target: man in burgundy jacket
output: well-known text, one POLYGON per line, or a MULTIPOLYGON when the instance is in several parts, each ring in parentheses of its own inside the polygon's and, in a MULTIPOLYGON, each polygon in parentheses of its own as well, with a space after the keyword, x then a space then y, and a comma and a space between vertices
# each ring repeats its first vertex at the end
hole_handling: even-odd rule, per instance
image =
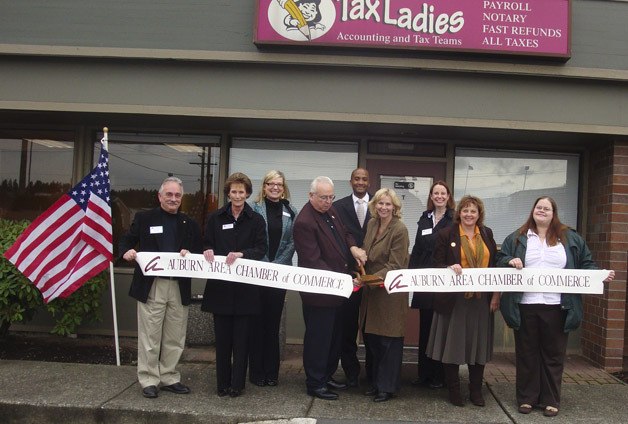
MULTIPOLYGON (((298 255, 298 266, 350 274, 356 261, 362 265, 366 260, 366 253, 356 246, 354 238, 341 222, 332 204, 335 197, 333 182, 327 177, 317 177, 312 182, 309 195, 309 201, 303 208, 295 220, 293 234, 296 251, 298 255)), ((306 329, 304 337, 303 361, 306 378, 307 394, 327 401, 337 399, 338 395, 328 389, 328 384, 335 388, 340 388, 332 379, 332 373, 336 370, 340 354, 342 330, 340 308, 345 298, 333 295, 307 293, 301 292, 303 315, 306 329)))

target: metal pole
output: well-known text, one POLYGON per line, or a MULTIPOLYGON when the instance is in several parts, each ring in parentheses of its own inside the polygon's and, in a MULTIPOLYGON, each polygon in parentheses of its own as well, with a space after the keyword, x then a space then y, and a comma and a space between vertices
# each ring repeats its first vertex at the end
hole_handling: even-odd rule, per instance
MULTIPOLYGON (((121 365, 120 357, 119 336, 118 332, 117 313, 116 297, 114 277, 114 268, 113 263, 111 260, 109 265, 110 275, 110 287, 111 291, 112 311, 114 330, 115 347, 116 357, 116 365, 119 366, 121 365)), ((108 128, 104 126, 103 131, 102 147, 100 147, 108 151, 108 128)))
POLYGON ((467 188, 468 180, 469 170, 473 170, 473 167, 470 165, 468 165, 467 170, 465 182, 464 194, 465 196, 467 192, 467 188))

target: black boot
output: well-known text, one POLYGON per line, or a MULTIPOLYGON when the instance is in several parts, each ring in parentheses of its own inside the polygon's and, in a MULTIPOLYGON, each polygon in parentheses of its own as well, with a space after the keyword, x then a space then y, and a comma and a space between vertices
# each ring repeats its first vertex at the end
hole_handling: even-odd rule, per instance
POLYGON ((474 405, 482 407, 485 406, 485 401, 482 394, 483 377, 484 369, 484 365, 479 365, 468 365, 469 373, 469 378, 470 382, 469 386, 470 396, 470 400, 474 405))
POLYGON ((449 395, 449 400, 453 405, 463 407, 464 403, 460 390, 459 366, 456 364, 443 364, 444 371, 445 375, 445 381, 448 389, 449 395))

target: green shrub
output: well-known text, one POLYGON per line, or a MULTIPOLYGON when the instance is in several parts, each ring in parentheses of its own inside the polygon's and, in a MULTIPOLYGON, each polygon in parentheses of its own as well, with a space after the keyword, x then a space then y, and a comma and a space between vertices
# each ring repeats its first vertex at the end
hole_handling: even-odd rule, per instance
POLYGON ((0 250, 3 254, 0 258, 0 336, 5 335, 10 326, 13 322, 19 322, 28 321, 32 319, 36 311, 43 303, 41 294, 35 286, 4 257, 4 252, 13 244, 16 239, 24 230, 29 225, 29 221, 11 221, 0 219, 0 250))
POLYGON ((13 221, 0 219, 0 270, 0 337, 5 336, 12 323, 30 321, 40 308, 45 308, 56 319, 52 334, 65 335, 75 333, 77 328, 83 321, 92 322, 101 321, 100 304, 101 294, 106 288, 109 280, 108 270, 91 279, 66 299, 56 299, 45 305, 40 292, 18 269, 3 256, 5 252, 30 223, 26 220, 20 221, 13 221))
POLYGON ((83 321, 90 322, 102 321, 100 300, 103 292, 107 288, 109 281, 109 274, 108 269, 91 279, 65 299, 57 298, 46 305, 47 310, 52 314, 55 319, 55 325, 51 332, 60 335, 67 335, 75 333, 77 328, 83 321))

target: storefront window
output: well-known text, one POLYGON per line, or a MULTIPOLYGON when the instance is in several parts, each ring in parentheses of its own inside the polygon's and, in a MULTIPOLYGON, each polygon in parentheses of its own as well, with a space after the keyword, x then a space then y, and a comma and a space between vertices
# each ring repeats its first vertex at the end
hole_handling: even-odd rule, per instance
POLYGON ((358 163, 358 143, 350 142, 287 140, 271 140, 235 138, 230 151, 229 172, 244 172, 253 182, 253 193, 249 201, 254 200, 259 192, 264 175, 270 170, 274 169, 284 172, 291 194, 290 201, 299 211, 308 200, 310 185, 313 179, 318 176, 327 176, 334 181, 336 198, 344 197, 352 192, 349 182, 351 173, 358 163))
POLYGON ((534 202, 538 197, 547 196, 554 198, 557 203, 559 217, 564 224, 576 228, 578 216, 578 200, 579 156, 575 154, 518 152, 499 150, 461 149, 456 150, 455 167, 454 196, 456 202, 466 194, 478 196, 483 200, 486 210, 485 224, 493 229, 496 242, 500 245, 506 236, 521 226, 528 217, 534 202))
POLYGON ((49 207, 71 187, 74 146, 73 134, 59 133, 0 133, 0 196, 3 200, 0 204, 0 218, 12 220, 28 219, 33 220, 49 207))
MULTIPOLYGON (((207 214, 217 208, 218 192, 219 138, 214 136, 204 136, 172 134, 147 134, 109 133, 110 175, 111 181, 114 246, 114 258, 119 256, 117 249, 119 237, 128 230, 136 212, 159 206, 157 192, 163 180, 169 176, 175 176, 183 180, 184 192, 181 210, 196 220, 202 228, 207 214)), ((95 157, 99 154, 99 142, 94 149, 95 157)), ((115 265, 125 265, 121 262, 115 265)))

